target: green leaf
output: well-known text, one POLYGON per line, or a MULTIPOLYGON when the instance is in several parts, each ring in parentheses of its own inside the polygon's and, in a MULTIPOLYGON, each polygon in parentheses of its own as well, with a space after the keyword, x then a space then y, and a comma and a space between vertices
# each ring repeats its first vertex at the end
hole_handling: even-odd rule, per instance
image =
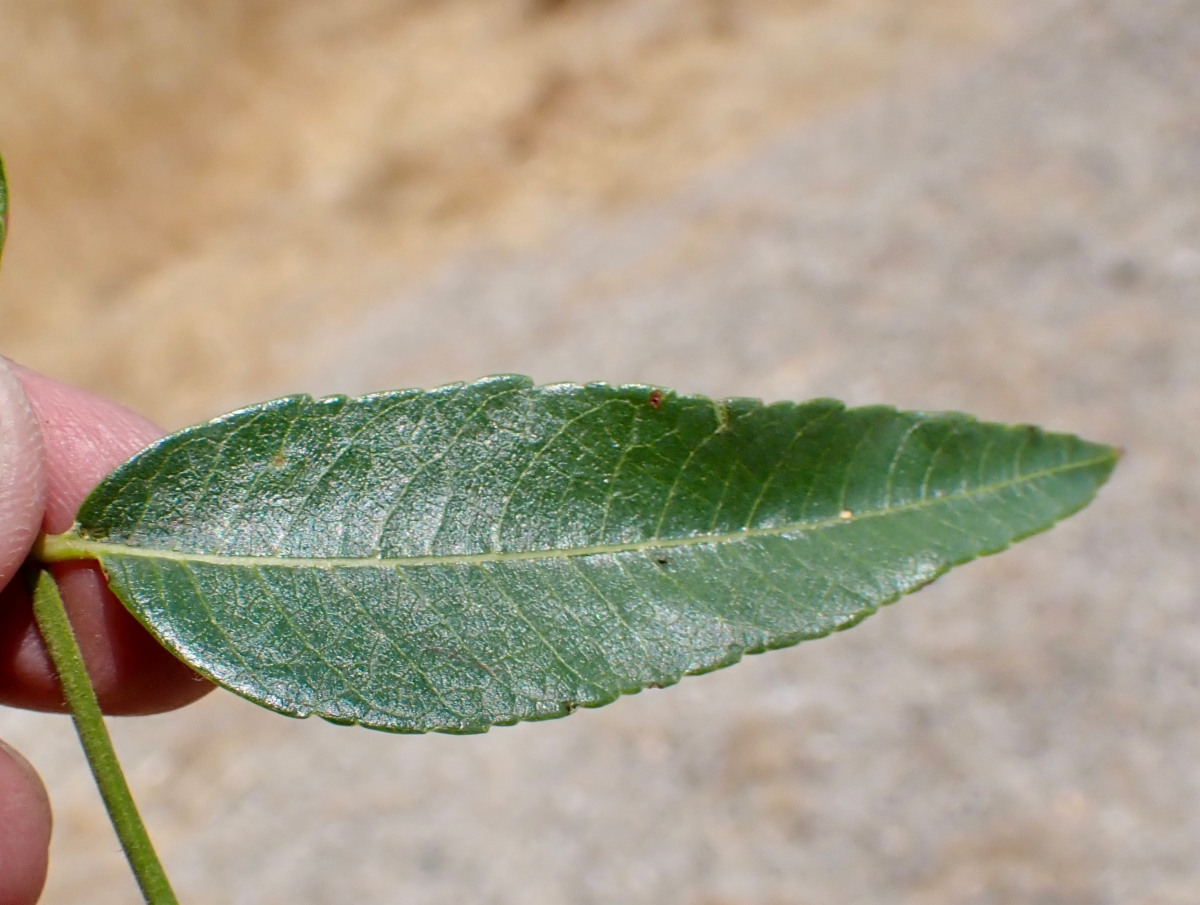
POLYGON ((83 503, 74 532, 45 540, 44 559, 98 557, 118 597, 170 650, 225 687, 279 712, 398 731, 476 732, 495 724, 550 718, 734 663, 743 656, 842 630, 956 565, 1042 530, 1087 504, 1117 462, 1114 449, 1035 428, 981 423, 965 415, 900 412, 879 406, 851 410, 831 400, 769 405, 741 398, 720 402, 637 386, 534 386, 524 377, 500 377, 427 391, 391 392, 357 399, 290 397, 250 408, 168 437, 118 469, 83 503))
POLYGON ((0 159, 0 257, 2 257, 7 234, 8 206, 8 191, 4 166, 2 157, 0 159))

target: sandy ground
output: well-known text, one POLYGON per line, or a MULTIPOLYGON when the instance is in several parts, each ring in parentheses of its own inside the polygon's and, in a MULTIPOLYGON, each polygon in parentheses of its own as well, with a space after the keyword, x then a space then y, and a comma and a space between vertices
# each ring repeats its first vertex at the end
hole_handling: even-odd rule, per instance
POLYGON ((1011 28, 1010 2, 985 4, 970 0, 400 0, 166 2, 144 5, 93 0, 0 5, 0 141, 13 185, 15 227, 0 299, 1 351, 109 394, 174 428, 296 382, 306 371, 301 349, 401 287, 415 285, 465 246, 528 249, 584 215, 610 213, 668 194, 714 163, 731 159, 802 120, 991 43, 1011 28))
MULTIPOLYGON (((1128 457, 1096 505, 1046 536, 960 570, 849 632, 563 720, 466 738, 396 737, 278 718, 223 694, 179 714, 114 724, 118 745, 186 903, 664 903, 668 905, 875 905, 1191 905, 1200 899, 1200 729, 1200 567, 1194 553, 1200 502, 1200 117, 1200 24, 1189 0, 1064 0, 1006 11, 1003 28, 976 17, 972 40, 824 106, 793 110, 744 146, 696 158, 674 189, 638 189, 610 208, 594 197, 517 242, 486 217, 436 253, 420 275, 381 281, 344 321, 290 336, 291 368, 188 385, 186 404, 154 397, 146 384, 80 370, 168 420, 255 388, 360 391, 518 370, 540 379, 644 380, 699 392, 965 409, 990 418, 1036 422, 1124 445, 1128 457)), ((59 816, 49 903, 135 901, 67 727, 60 718, 2 712, 0 730, 45 771, 59 816)), ((539 9, 561 28, 609 8, 539 9)), ((332 304, 319 287, 292 312, 332 304)), ((777 3, 762 14, 793 15, 804 5, 777 3)), ((323 258, 336 276, 348 258, 323 258)))

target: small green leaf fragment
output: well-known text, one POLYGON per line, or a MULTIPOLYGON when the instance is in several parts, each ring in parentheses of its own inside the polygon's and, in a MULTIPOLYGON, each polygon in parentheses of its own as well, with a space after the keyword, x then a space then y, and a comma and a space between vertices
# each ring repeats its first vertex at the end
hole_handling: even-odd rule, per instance
POLYGON ((2 157, 0 159, 0 259, 2 257, 7 235, 8 217, 8 191, 4 165, 2 157))

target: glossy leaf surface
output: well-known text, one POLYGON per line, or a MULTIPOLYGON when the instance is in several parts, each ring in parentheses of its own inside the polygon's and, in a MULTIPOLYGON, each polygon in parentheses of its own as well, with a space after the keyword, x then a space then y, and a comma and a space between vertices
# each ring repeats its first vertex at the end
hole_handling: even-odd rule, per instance
POLYGON ((121 599, 172 651, 221 684, 276 711, 398 731, 480 732, 490 725, 549 718, 733 663, 743 656, 843 629, 950 568, 1050 526, 1088 503, 1115 465, 1116 451, 1066 435, 985 423, 957 414, 903 413, 882 406, 849 410, 830 400, 766 406, 754 400, 714 401, 636 386, 533 386, 525 378, 503 377, 433 390, 386 393, 358 399, 291 397, 253 407, 173 435, 135 457, 105 480, 81 507, 75 532, 45 541, 45 559, 98 557, 121 599))

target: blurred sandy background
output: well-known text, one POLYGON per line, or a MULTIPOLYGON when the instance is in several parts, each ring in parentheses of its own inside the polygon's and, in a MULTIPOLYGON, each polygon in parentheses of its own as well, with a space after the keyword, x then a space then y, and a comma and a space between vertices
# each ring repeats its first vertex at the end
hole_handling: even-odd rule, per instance
MULTIPOLYGON (((1096 506, 1044 538, 961 570, 852 631, 566 720, 462 739, 394 737, 274 717, 221 693, 184 712, 114 726, 134 784, 185 903, 632 903, 762 905, 895 902, 916 905, 1191 905, 1200 900, 1200 564, 1194 554, 1200 505, 1200 19, 1191 0, 485 0, 148 3, 0 3, 0 139, 12 188, 12 232, 0 286, 0 353, 120 399, 172 428, 285 391, 356 392, 518 371, 540 379, 642 380, 710 394, 795 398, 825 395, 1037 422, 1125 445, 1128 458, 1096 506)), ((58 813, 49 904, 137 900, 65 720, 4 711, 0 731, 43 769, 58 813)))
POLYGON ((49 3, 0 5, 0 134, 13 188, 15 227, 5 270, 3 349, 32 365, 98 388, 175 427, 292 384, 304 373, 312 342, 358 317, 384 294, 412 285, 465 247, 532 248, 578 218, 665 196, 714 163, 733 158, 803 120, 877 90, 906 70, 934 67, 996 35, 1003 19, 967 0, 360 0, 339 3, 224 0, 146 4, 59 0, 49 3))

